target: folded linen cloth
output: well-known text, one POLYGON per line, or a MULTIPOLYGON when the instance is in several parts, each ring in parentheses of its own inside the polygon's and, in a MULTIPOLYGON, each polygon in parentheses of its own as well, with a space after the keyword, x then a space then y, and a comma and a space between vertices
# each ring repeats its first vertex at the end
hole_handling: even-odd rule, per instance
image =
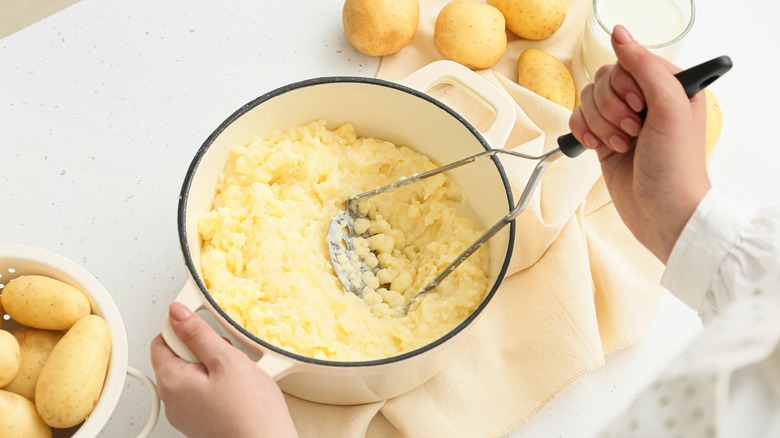
MULTIPOLYGON (((527 210, 517 218, 517 239, 508 275, 487 310, 467 333, 468 338, 457 359, 431 380, 411 392, 384 402, 348 407, 322 405, 286 396, 297 427, 302 437, 397 437, 495 437, 508 433, 530 417, 575 380, 602 365, 606 354, 637 343, 645 334, 661 301, 661 264, 638 243, 623 224, 609 198, 595 154, 587 152, 575 159, 561 158, 548 168, 527 210)), ((587 83, 578 59, 579 43, 590 4, 587 0, 570 0, 568 14, 561 29, 544 41, 527 41, 510 35, 506 54, 493 69, 477 72, 517 102, 517 123, 504 148, 538 154, 556 147, 556 137, 567 132, 570 111, 519 86, 516 82, 518 56, 526 48, 537 47, 561 59, 572 71, 579 91, 587 83)), ((421 0, 421 20, 415 39, 399 53, 383 58, 377 76, 389 80, 399 80, 428 63, 442 58, 432 41, 435 17, 448 0, 421 0)), ((453 89, 434 94, 477 126, 489 124, 480 105, 453 89)), ((520 159, 501 157, 517 200, 535 163, 520 159)))

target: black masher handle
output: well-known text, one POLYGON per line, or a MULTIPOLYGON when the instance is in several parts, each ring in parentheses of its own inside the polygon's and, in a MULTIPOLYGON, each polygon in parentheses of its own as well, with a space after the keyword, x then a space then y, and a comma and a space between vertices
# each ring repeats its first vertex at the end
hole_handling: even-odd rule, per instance
MULTIPOLYGON (((727 72, 732 68, 732 60, 727 56, 720 56, 680 72, 675 75, 683 87, 687 96, 691 98, 727 72)), ((558 143, 559 147, 564 154, 569 157, 576 157, 587 149, 570 133, 558 137, 558 143)), ((639 113, 640 117, 644 120, 646 113, 646 108, 639 113)))

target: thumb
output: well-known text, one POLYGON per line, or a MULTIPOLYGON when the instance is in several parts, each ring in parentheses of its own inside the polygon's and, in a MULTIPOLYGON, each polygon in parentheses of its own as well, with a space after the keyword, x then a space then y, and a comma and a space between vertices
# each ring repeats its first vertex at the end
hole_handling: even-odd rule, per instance
POLYGON ((619 63, 623 69, 632 76, 642 91, 649 108, 653 106, 677 105, 684 100, 689 100, 679 82, 674 76, 680 69, 661 57, 652 53, 635 39, 624 26, 616 25, 612 34, 612 44, 619 63))
POLYGON ((219 366, 230 354, 229 350, 234 348, 228 343, 210 326, 200 317, 183 304, 174 301, 169 307, 169 314, 171 326, 176 334, 181 340, 201 361, 207 370, 219 366))

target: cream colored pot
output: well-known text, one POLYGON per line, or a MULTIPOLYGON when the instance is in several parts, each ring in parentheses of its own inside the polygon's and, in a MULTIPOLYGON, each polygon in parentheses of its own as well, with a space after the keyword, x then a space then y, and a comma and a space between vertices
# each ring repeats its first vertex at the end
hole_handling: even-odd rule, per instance
MULTIPOLYGON (((196 153, 183 183, 178 210, 178 226, 182 251, 190 277, 176 299, 194 311, 205 309, 211 312, 227 336, 276 380, 284 391, 300 398, 322 403, 348 405, 374 402, 398 396, 424 383, 450 362, 468 332, 493 297, 506 272, 514 242, 515 226, 514 221, 489 241, 491 263, 489 292, 478 308, 462 323, 444 337, 420 349, 387 359, 359 362, 341 362, 313 359, 283 350, 253 335, 226 314, 209 293, 200 275, 201 244, 196 223, 212 206, 217 178, 222 171, 231 148, 246 143, 254 137, 300 125, 318 119, 326 119, 331 127, 347 123, 353 124, 360 135, 384 139, 416 150, 443 164, 504 144, 515 122, 514 102, 484 79, 461 65, 448 61, 438 61, 414 73, 399 83, 369 78, 343 77, 316 78, 288 85, 261 96, 238 110, 219 126, 196 153), (425 92, 440 84, 449 84, 467 91, 478 101, 492 109, 495 119, 485 132, 481 133, 457 113, 425 92)), ((511 210, 513 201, 509 184, 499 160, 493 156, 493 160, 481 160, 448 173, 463 188, 480 225, 486 229, 511 210)), ((198 360, 175 335, 167 318, 163 325, 163 338, 179 356, 192 361, 198 360)))

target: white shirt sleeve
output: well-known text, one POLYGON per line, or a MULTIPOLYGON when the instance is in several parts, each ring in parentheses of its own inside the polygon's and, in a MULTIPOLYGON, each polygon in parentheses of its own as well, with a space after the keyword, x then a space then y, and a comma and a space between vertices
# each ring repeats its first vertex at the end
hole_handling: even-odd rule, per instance
POLYGON ((698 311, 706 325, 703 334, 696 340, 656 378, 652 385, 640 393, 629 409, 613 421, 599 436, 603 438, 682 436, 688 437, 723 436, 780 437, 780 345, 780 325, 776 322, 780 311, 780 206, 755 210, 712 189, 704 198, 684 228, 671 253, 662 280, 663 285, 689 306, 698 311))
POLYGON ((602 438, 687 437, 780 437, 780 360, 780 324, 776 324, 780 311, 780 272, 763 281, 756 281, 756 289, 734 302, 708 324, 701 336, 695 340, 657 376, 653 383, 641 392, 626 411, 612 421, 598 436, 602 438))
POLYGON ((705 323, 720 312, 724 307, 740 294, 750 293, 769 273, 780 271, 780 207, 770 207, 758 211, 712 188, 703 199, 686 225, 671 252, 661 284, 698 313, 705 323))

